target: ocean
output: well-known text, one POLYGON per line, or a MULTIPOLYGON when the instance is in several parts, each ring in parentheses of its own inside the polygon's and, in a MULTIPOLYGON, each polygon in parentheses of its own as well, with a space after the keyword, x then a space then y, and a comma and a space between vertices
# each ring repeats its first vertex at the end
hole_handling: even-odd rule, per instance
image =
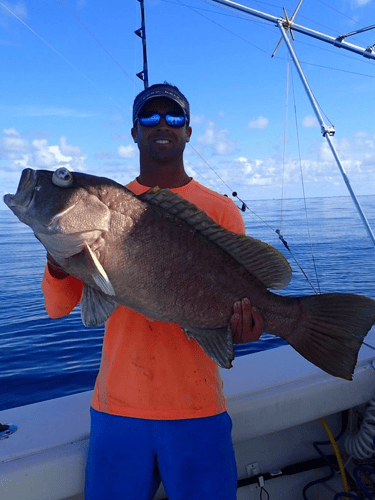
MULTIPOLYGON (((1 251, 0 270, 1 281, 0 294, 0 410, 55 398, 92 389, 98 372, 104 331, 103 327, 87 328, 81 323, 79 307, 68 316, 58 320, 51 320, 45 313, 41 285, 46 252, 28 227, 23 224, 8 210, 0 210, 0 247, 1 251)), ((375 250, 349 197, 330 198, 310 198, 306 200, 307 220, 303 199, 246 201, 250 209, 243 213, 248 234, 274 246, 284 253, 293 268, 293 277, 289 286, 278 294, 301 295, 315 293, 294 260, 296 260, 316 290, 322 292, 347 292, 365 294, 375 299, 375 250), (292 256, 278 238, 275 229, 280 230, 293 254, 292 256)), ((266 349, 272 349, 284 344, 280 339, 265 334, 259 341, 236 348, 236 356, 247 355, 251 364, 251 353, 266 349)), ((371 226, 375 229, 375 196, 361 196, 359 200, 371 226)))

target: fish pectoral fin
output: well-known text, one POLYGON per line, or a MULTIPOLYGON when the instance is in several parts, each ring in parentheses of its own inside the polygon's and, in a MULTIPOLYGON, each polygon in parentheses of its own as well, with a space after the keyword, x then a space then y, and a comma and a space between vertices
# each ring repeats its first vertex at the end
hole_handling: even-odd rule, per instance
POLYGON ((85 243, 84 251, 86 262, 91 271, 92 278, 100 289, 104 294, 114 296, 115 292, 109 279, 104 269, 97 258, 95 254, 87 244, 85 243))
POLYGON ((102 325, 115 310, 117 309, 118 305, 111 297, 85 284, 81 301, 81 318, 84 325, 90 327, 102 325))
POLYGON ((194 339, 211 359, 217 363, 220 366, 224 368, 231 368, 234 357, 233 338, 232 332, 229 325, 226 327, 215 329, 203 329, 191 327, 185 327, 183 330, 188 338, 189 339, 194 339))

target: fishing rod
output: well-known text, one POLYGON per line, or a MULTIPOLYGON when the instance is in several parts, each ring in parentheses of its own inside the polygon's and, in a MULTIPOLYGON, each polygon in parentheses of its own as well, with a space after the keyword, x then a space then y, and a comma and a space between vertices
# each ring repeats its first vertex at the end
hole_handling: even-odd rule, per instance
MULTIPOLYGON (((360 54, 366 58, 375 59, 375 52, 373 46, 369 46, 365 48, 354 45, 345 41, 346 37, 352 34, 352 33, 335 38, 299 25, 294 23, 294 18, 301 4, 301 0, 291 19, 290 20, 284 8, 285 17, 277 17, 234 2, 231 0, 209 0, 225 6, 265 20, 271 22, 280 29, 283 38, 291 55, 304 87, 319 123, 323 137, 327 140, 329 147, 338 166, 347 188, 361 219, 361 220, 375 248, 375 237, 367 219, 352 188, 349 180, 332 140, 335 131, 334 127, 326 125, 315 98, 311 90, 288 36, 288 32, 292 34, 292 30, 302 33, 341 48, 360 54)), ((367 29, 372 29, 372 26, 367 29)))
POLYGON ((143 54, 143 70, 135 75, 141 79, 144 83, 144 89, 147 89, 149 87, 148 70, 147 52, 146 37, 145 17, 144 0, 137 0, 140 2, 141 14, 141 27, 137 30, 134 33, 141 38, 142 42, 143 54))

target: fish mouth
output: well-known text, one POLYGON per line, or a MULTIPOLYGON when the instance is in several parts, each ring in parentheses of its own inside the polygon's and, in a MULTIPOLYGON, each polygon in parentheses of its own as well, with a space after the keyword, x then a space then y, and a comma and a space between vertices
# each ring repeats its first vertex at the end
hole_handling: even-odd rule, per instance
POLYGON ((37 180, 37 172, 32 169, 28 168, 23 170, 16 193, 14 195, 10 194, 6 194, 4 197, 4 201, 6 205, 10 208, 15 207, 24 209, 24 210, 28 208, 31 203, 34 196, 37 180))

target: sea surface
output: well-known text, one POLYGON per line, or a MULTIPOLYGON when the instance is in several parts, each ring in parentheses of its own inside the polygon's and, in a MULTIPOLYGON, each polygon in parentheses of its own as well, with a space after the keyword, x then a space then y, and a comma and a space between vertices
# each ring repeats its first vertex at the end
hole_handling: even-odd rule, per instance
MULTIPOLYGON (((0 410, 76 393, 92 389, 99 367, 104 328, 85 328, 81 322, 79 306, 67 317, 52 321, 45 313, 41 285, 46 253, 28 226, 20 223, 10 210, 0 210, 0 410)), ((267 242, 282 251, 292 265, 293 277, 289 286, 280 293, 288 295, 298 295, 315 293, 296 263, 295 258, 316 290, 323 293, 337 291, 364 294, 375 299, 375 250, 349 197, 330 198, 308 198, 305 203, 302 199, 246 201, 250 209, 243 213, 248 234, 267 242), (293 254, 292 256, 278 238, 277 229, 281 232, 293 254)), ((265 334, 260 340, 237 349, 237 356, 247 355, 251 364, 251 353, 284 345, 282 340, 265 334)), ((359 200, 370 224, 375 229, 375 196, 361 196, 359 200)))

